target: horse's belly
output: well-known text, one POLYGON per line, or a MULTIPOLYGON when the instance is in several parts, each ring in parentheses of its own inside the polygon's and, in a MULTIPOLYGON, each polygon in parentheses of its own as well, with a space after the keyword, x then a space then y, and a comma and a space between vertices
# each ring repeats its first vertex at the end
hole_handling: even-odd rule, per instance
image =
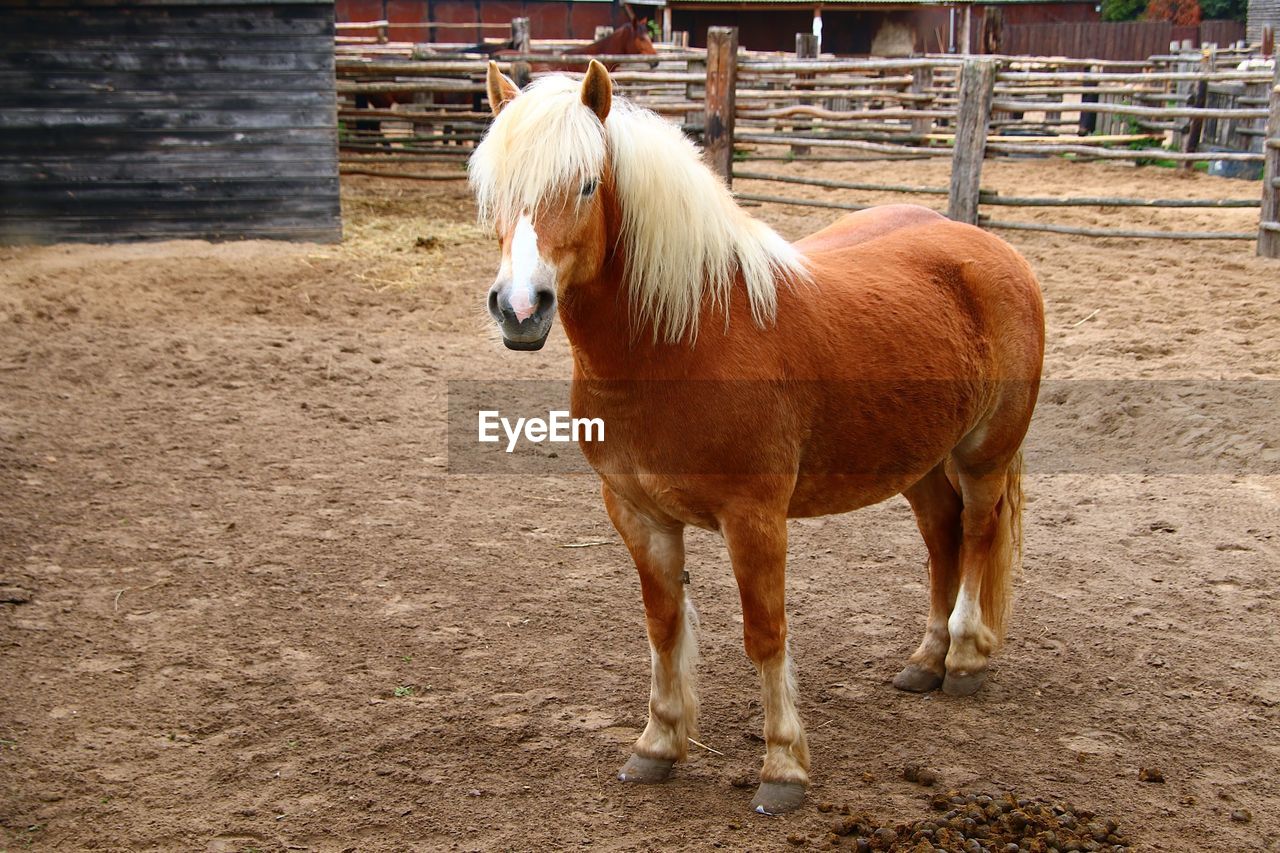
POLYGON ((976 423, 988 400, 980 383, 956 381, 886 381, 882 382, 830 383, 810 413, 805 439, 800 449, 794 493, 788 511, 793 518, 846 512, 887 499, 915 483, 949 454, 976 423))
POLYGON ((788 517, 793 518, 811 517, 845 513, 883 501, 901 492, 922 477, 928 468, 922 472, 890 479, 878 478, 870 475, 828 474, 798 477, 788 508, 788 517))
POLYGON ((843 513, 881 501, 914 484, 949 453, 973 425, 986 397, 977 383, 892 380, 788 383, 737 383, 731 386, 678 385, 657 389, 665 394, 649 398, 644 392, 657 392, 646 386, 623 386, 636 393, 639 404, 622 405, 603 396, 617 389, 596 389, 595 395, 575 394, 575 416, 599 417, 607 423, 607 441, 582 445, 584 454, 609 487, 643 512, 711 529, 732 505, 783 505, 791 518, 843 513))

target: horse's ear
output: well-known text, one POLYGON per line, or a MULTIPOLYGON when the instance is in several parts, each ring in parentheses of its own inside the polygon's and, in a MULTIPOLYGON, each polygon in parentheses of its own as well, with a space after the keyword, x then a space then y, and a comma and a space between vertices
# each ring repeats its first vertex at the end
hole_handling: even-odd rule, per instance
POLYGON ((611 109, 612 91, 612 83, 607 69, 599 62, 593 59, 590 63, 583 84, 581 96, 582 102, 592 110, 603 123, 606 119, 611 109))
POLYGON ((496 62, 491 60, 488 65, 486 85, 490 105, 494 116, 498 115, 505 105, 519 94, 519 89, 511 80, 501 73, 496 62))

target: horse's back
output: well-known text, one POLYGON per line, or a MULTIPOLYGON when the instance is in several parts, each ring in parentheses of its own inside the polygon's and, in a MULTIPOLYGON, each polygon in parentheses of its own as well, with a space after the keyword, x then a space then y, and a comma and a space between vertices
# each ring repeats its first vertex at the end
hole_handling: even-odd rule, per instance
POLYGON ((910 339, 922 335, 934 345, 967 347, 982 342, 1019 351, 992 354, 1019 375, 1033 369, 1038 376, 1043 344, 1043 303, 1040 287, 1030 266, 1012 246, 987 231, 951 220, 927 208, 914 205, 888 205, 851 213, 794 245, 806 258, 818 287, 800 298, 821 314, 842 316, 859 325, 872 316, 880 331, 910 339), (948 321, 959 332, 956 322, 963 321, 973 339, 939 340, 935 323, 948 321), (893 329, 894 318, 905 321, 917 328, 893 329))
POLYGON ((796 242, 794 246, 808 257, 865 243, 898 231, 930 223, 948 220, 940 214, 928 208, 909 204, 894 204, 874 207, 844 215, 826 227, 796 242))

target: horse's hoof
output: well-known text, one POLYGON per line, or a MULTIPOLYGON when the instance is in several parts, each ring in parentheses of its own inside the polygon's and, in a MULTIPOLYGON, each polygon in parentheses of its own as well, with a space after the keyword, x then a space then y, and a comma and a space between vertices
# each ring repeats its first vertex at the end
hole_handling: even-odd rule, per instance
POLYGON ((761 782, 751 804, 751 808, 755 813, 769 815, 780 815, 794 810, 802 804, 805 799, 806 787, 798 783, 782 782, 761 782))
POLYGON ((968 696, 976 693, 986 680, 986 671, 981 671, 970 674, 957 674, 947 673, 942 685, 943 692, 951 696, 968 696))
POLYGON ((934 690, 943 684, 943 676, 914 664, 909 664, 894 678, 892 683, 894 687, 900 690, 916 693, 926 693, 934 690))
POLYGON ((647 758, 633 753, 619 772, 617 777, 620 781, 633 783, 648 784, 660 783, 666 780, 670 774, 674 764, 673 760, 647 758))

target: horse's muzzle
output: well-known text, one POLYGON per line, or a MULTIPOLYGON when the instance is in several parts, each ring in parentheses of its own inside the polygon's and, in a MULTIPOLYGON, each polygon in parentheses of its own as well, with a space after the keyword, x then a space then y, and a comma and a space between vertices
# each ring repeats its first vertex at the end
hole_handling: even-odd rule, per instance
POLYGON ((502 333, 504 345, 509 349, 520 351, 536 351, 542 348, 553 324, 556 307, 555 289, 544 285, 535 285, 531 301, 523 300, 519 306, 512 306, 510 283, 498 282, 491 287, 488 298, 489 313, 498 324, 502 333))

